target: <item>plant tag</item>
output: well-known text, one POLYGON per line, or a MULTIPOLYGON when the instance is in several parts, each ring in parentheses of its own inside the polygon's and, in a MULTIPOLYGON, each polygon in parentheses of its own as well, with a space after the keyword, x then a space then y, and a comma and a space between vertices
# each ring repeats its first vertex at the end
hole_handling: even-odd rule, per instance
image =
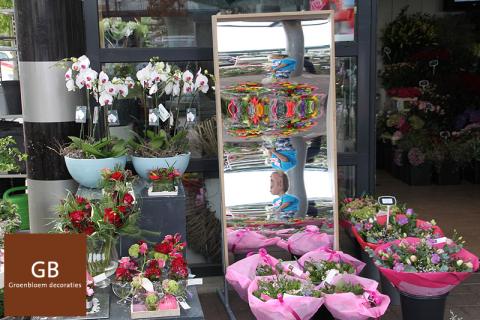
POLYGON ((75 118, 75 122, 78 123, 86 123, 87 117, 87 107, 85 106, 76 106, 75 118))
POLYGON ((196 117, 197 113, 195 108, 187 108, 186 113, 187 124, 188 123, 190 123, 191 124, 196 122, 196 117))
POLYGON ((163 123, 164 122, 170 117, 170 113, 167 110, 163 105, 164 104, 159 104, 158 107, 158 114, 163 123))
POLYGON ((106 274, 104 273, 102 273, 94 277, 93 278, 94 283, 98 283, 103 281, 107 279, 106 274))
POLYGON ((189 305, 182 297, 178 297, 177 299, 181 307, 185 310, 187 310, 191 308, 189 305))
POLYGON ((159 118, 155 109, 149 109, 149 125, 152 126, 159 126, 159 118))
POLYGON ((118 111, 116 110, 108 110, 108 117, 107 115, 108 124, 111 126, 116 126, 120 125, 119 117, 118 115, 118 111))
POLYGON ((324 282, 328 284, 331 284, 331 282, 335 276, 339 273, 339 271, 335 269, 332 269, 328 271, 325 279, 324 282))
POLYGON ((94 112, 92 121, 94 124, 98 123, 99 113, 99 107, 97 106, 94 107, 94 112))
POLYGON ((201 278, 191 278, 193 279, 188 279, 187 282, 187 286, 202 285, 203 285, 203 279, 201 278))
POLYGON ((433 68, 436 68, 434 67, 438 66, 439 62, 437 59, 433 59, 435 60, 430 60, 429 62, 429 66, 433 68))
POLYGON ((419 86, 423 88, 424 89, 429 86, 429 81, 427 80, 423 80, 419 81, 419 86))
POLYGON ((144 289, 148 292, 154 292, 154 289, 153 284, 150 280, 146 278, 142 278, 142 282, 141 284, 144 289))
POLYGON ((294 266, 293 267, 291 270, 294 275, 299 276, 303 275, 303 272, 298 268, 294 266))
POLYGON ((439 244, 446 243, 447 239, 446 237, 442 237, 440 238, 434 239, 433 238, 434 244, 439 244))

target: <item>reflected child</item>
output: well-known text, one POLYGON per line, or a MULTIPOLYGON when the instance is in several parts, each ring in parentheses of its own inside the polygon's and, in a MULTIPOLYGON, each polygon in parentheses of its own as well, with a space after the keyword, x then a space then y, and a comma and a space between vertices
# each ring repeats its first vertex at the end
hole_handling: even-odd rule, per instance
POLYGON ((274 169, 278 170, 287 171, 295 167, 297 163, 296 156, 297 158, 297 153, 295 149, 291 143, 290 138, 279 138, 274 141, 273 147, 267 149, 270 163, 274 169))
POLYGON ((271 174, 271 179, 270 190, 271 194, 279 196, 273 200, 273 211, 278 219, 283 220, 287 220, 293 218, 297 212, 299 206, 299 202, 298 198, 292 195, 286 193, 289 187, 288 177, 284 172, 280 171, 276 171, 271 174))

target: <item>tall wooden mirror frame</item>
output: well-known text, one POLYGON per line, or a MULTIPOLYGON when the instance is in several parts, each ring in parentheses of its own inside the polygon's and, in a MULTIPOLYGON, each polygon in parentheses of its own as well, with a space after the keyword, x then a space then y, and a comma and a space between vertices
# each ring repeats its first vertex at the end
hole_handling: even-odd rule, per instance
POLYGON ((326 118, 327 148, 328 166, 331 171, 331 179, 334 231, 334 249, 339 250, 338 194, 337 183, 337 157, 336 134, 336 117, 335 62, 334 21, 334 10, 324 10, 322 11, 282 12, 269 13, 247 14, 239 14, 225 15, 219 14, 212 16, 213 55, 215 79, 217 126, 219 169, 221 196, 221 209, 222 241, 224 269, 228 266, 228 260, 227 226, 226 215, 224 180, 224 167, 223 156, 224 152, 223 125, 223 117, 221 107, 221 82, 219 69, 218 41, 217 36, 217 23, 222 22, 245 21, 259 22, 266 21, 297 20, 314 20, 319 19, 328 20, 331 26, 330 35, 330 79, 328 97, 326 118))

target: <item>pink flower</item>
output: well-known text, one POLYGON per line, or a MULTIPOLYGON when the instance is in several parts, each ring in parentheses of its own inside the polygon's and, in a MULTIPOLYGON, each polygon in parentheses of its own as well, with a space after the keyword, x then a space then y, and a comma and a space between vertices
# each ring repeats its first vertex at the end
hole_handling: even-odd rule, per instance
POLYGON ((144 254, 147 252, 148 248, 147 244, 145 242, 141 244, 139 248, 139 253, 143 255, 144 254))
POLYGON ((158 266, 160 269, 165 267, 165 261, 162 259, 157 259, 158 266))

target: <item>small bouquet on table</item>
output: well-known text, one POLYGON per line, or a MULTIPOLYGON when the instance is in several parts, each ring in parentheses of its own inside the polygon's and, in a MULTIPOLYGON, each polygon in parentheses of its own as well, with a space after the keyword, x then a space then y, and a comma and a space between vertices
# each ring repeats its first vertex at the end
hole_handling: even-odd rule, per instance
POLYGON ((178 195, 179 178, 181 175, 179 171, 172 166, 167 168, 160 168, 149 171, 149 178, 151 182, 151 185, 148 190, 148 196, 174 196, 178 195))

